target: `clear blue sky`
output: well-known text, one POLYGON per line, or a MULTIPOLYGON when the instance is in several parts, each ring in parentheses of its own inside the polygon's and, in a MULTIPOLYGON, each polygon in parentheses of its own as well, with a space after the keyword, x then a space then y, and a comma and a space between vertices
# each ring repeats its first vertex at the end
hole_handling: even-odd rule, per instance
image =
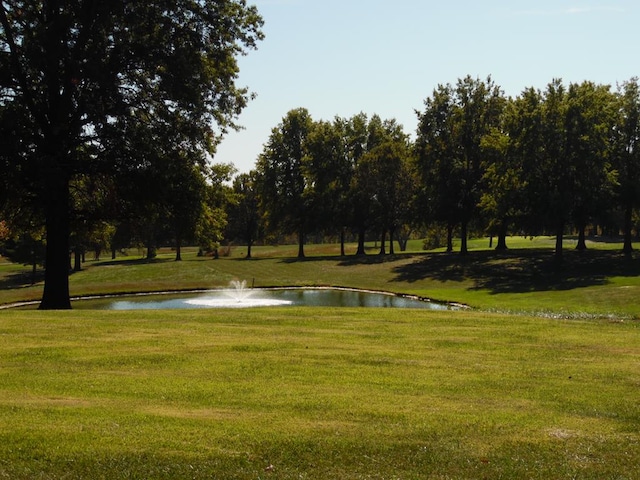
POLYGON ((230 132, 220 146, 214 159, 215 163, 233 163, 240 172, 251 171, 272 130, 292 108, 306 107, 315 120, 331 120, 336 116, 349 117, 360 112, 398 121, 408 134, 414 135, 417 123, 415 109, 422 110, 424 101, 438 84, 453 83, 467 75, 484 78, 489 74, 508 96, 516 96, 527 86, 542 89, 554 78, 562 78, 566 84, 586 80, 613 86, 640 74, 640 0, 261 0, 248 0, 248 4, 255 4, 265 21, 265 37, 256 50, 241 58, 239 83, 257 94, 238 119, 245 129, 239 132, 230 132))

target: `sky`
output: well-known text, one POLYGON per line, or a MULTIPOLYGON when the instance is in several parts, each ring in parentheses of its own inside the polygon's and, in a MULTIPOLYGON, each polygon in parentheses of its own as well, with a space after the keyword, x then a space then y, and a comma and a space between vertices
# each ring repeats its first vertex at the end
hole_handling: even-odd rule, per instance
POLYGON ((272 132, 291 109, 306 108, 314 120, 331 120, 337 116, 347 118, 361 112, 395 120, 403 126, 405 133, 414 136, 417 124, 416 110, 423 110, 424 102, 439 84, 453 84, 467 75, 483 79, 490 75, 507 96, 516 97, 528 86, 542 90, 556 77, 568 84, 587 80, 613 87, 640 74, 640 1, 632 0, 247 0, 248 4, 255 5, 263 18, 265 38, 256 49, 238 59, 240 71, 237 85, 247 87, 256 95, 237 119, 243 130, 228 133, 219 146, 214 163, 233 163, 239 172, 249 172, 272 132))

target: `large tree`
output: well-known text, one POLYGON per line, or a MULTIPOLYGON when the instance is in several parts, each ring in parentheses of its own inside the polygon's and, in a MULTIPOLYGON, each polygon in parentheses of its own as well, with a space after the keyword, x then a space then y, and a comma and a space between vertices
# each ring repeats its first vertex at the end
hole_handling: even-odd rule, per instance
POLYGON ((422 211, 421 218, 425 223, 436 222, 447 227, 447 252, 451 252, 453 248, 452 237, 454 228, 460 218, 458 196, 460 177, 455 174, 454 162, 457 146, 455 139, 456 131, 453 114, 455 106, 451 84, 444 85, 440 84, 424 102, 424 112, 415 111, 418 117, 418 128, 417 137, 414 145, 416 152, 416 160, 421 183, 419 187, 418 202, 422 211))
POLYGON ((364 114, 358 114, 351 119, 347 126, 346 135, 347 154, 353 169, 353 174, 348 195, 350 208, 351 224, 358 236, 358 244, 356 255, 365 255, 365 236, 367 229, 380 225, 378 204, 376 196, 379 185, 377 178, 379 170, 371 160, 364 162, 364 158, 380 146, 390 143, 405 144, 407 139, 402 126, 394 119, 382 120, 380 116, 374 114, 369 120, 364 114))
POLYGON ((637 78, 633 78, 620 86, 618 93, 617 127, 614 133, 612 160, 613 165, 617 172, 617 179, 616 196, 623 211, 624 221, 624 241, 623 252, 629 255, 632 251, 632 222, 633 212, 640 204, 640 90, 637 78))
POLYGON ((415 189, 414 175, 411 169, 411 152, 407 139, 391 139, 366 152, 363 156, 356 171, 357 187, 366 194, 369 202, 369 212, 371 216, 371 224, 376 227, 381 235, 380 254, 386 254, 386 237, 388 232, 390 241, 389 253, 394 254, 394 236, 398 228, 408 220, 407 214, 410 210, 410 205, 415 189))
MULTIPOLYGON (((2 0, 0 6, 0 115, 11 114, 31 134, 9 160, 9 169, 31 175, 37 197, 44 210, 47 242, 45 285, 40 307, 46 309, 70 308, 68 279, 70 216, 70 182, 75 175, 111 169, 118 140, 126 141, 125 127, 134 124, 142 126, 152 117, 168 123, 177 122, 184 138, 206 151, 233 123, 250 96, 247 90, 236 86, 238 71, 236 56, 254 47, 261 36, 262 20, 254 7, 247 6, 244 0, 161 0, 154 2, 130 2, 123 0, 72 0, 64 2, 53 0, 2 0)), ((128 161, 129 157, 123 153, 118 160, 128 161)))
POLYGON ((569 158, 568 168, 572 175, 572 217, 578 232, 578 240, 577 249, 582 250, 586 249, 585 232, 587 224, 597 215, 611 205, 610 199, 614 181, 610 160, 612 135, 614 131, 614 118, 615 98, 608 85, 597 85, 592 82, 585 81, 579 84, 570 83, 567 94, 567 116, 565 124, 569 158))
POLYGON ((346 152, 343 124, 339 118, 333 122, 323 121, 315 122, 306 142, 306 152, 304 166, 304 170, 308 185, 310 205, 315 219, 315 228, 319 230, 325 230, 343 231, 345 218, 344 211, 344 196, 348 189, 350 177, 350 165, 346 152))
POLYGON ((265 214, 268 229, 298 235, 298 257, 303 259, 305 236, 309 227, 314 225, 315 220, 312 216, 312 205, 311 186, 308 181, 305 167, 307 146, 307 138, 312 130, 314 123, 308 111, 302 107, 288 112, 279 125, 273 129, 266 145, 257 162, 258 188, 262 210, 265 214))
POLYGON ((504 104, 504 97, 500 88, 494 83, 490 77, 485 80, 475 79, 468 76, 463 79, 458 80, 454 91, 456 96, 458 108, 454 111, 455 123, 457 127, 457 141, 459 146, 456 162, 456 169, 461 181, 459 193, 461 237, 461 253, 466 255, 467 249, 468 226, 476 214, 482 191, 481 184, 485 166, 482 140, 494 128, 498 126, 504 104))
POLYGON ((232 201, 229 205, 229 223, 227 228, 228 236, 232 239, 240 239, 247 245, 247 252, 245 258, 249 259, 252 258, 252 247, 258 236, 261 223, 257 193, 256 188, 256 171, 250 171, 252 172, 239 174, 234 178, 232 187, 233 191, 232 201))
POLYGON ((339 231, 340 237, 340 251, 342 256, 346 255, 345 247, 346 235, 346 231, 349 224, 350 210, 349 198, 351 182, 354 171, 354 165, 349 152, 347 128, 350 123, 348 119, 336 117, 332 125, 332 136, 334 148, 332 151, 331 161, 328 166, 330 170, 330 182, 328 195, 330 204, 331 216, 331 225, 335 230, 339 231), (341 143, 339 146, 334 143, 338 138, 341 143))
POLYGON ((511 137, 504 128, 495 128, 482 139, 481 145, 484 153, 483 184, 480 201, 480 206, 488 224, 488 229, 492 239, 495 233, 498 238, 496 249, 500 251, 507 249, 506 239, 510 223, 519 216, 521 203, 519 199, 522 189, 520 170, 516 157, 512 155, 511 137))
POLYGON ((526 196, 530 218, 530 233, 539 233, 531 227, 548 229, 555 233, 556 239, 555 255, 558 260, 562 259, 563 236, 567 225, 571 217, 573 186, 570 162, 570 148, 567 142, 566 128, 567 112, 566 89, 561 80, 554 79, 543 92, 531 88, 524 91, 520 101, 522 117, 517 131, 512 131, 513 138, 518 141, 519 155, 523 158, 522 178, 526 185, 526 196))
POLYGON ((510 134, 522 159, 521 170, 529 212, 537 220, 529 225, 529 234, 539 233, 530 227, 534 224, 554 232, 556 237, 555 258, 560 261, 563 255, 563 237, 570 223, 574 221, 580 234, 579 248, 584 248, 584 229, 588 221, 606 203, 606 194, 612 184, 613 177, 609 163, 610 141, 613 130, 613 98, 607 86, 596 85, 590 82, 569 85, 568 90, 559 79, 554 79, 543 93, 532 89, 525 90, 517 102, 520 106, 520 120, 510 134))
POLYGON ((203 211, 196 229, 201 252, 214 252, 214 258, 218 258, 218 250, 228 224, 228 217, 227 213, 234 202, 233 188, 230 184, 236 170, 233 164, 213 164, 208 170, 205 197, 202 207, 203 211))
MULTIPOLYGON (((369 120, 366 114, 361 112, 344 121, 343 123, 347 163, 349 166, 348 186, 344 204, 347 222, 357 233, 358 237, 358 243, 356 255, 365 255, 365 235, 369 220, 366 210, 367 204, 365 196, 358 186, 359 181, 357 171, 358 166, 362 157, 368 148, 368 128, 369 120)), ((340 251, 344 256, 344 248, 340 251)))
POLYGON ((417 143, 419 168, 425 182, 434 182, 433 186, 427 187, 427 194, 439 210, 437 217, 444 218, 451 233, 451 227, 456 223, 460 224, 461 238, 461 254, 467 254, 467 240, 469 224, 476 216, 481 194, 485 152, 482 148, 482 139, 498 126, 505 100, 501 90, 490 77, 484 80, 467 76, 458 80, 455 86, 439 86, 431 99, 426 99, 424 113, 418 112, 419 122, 417 143))

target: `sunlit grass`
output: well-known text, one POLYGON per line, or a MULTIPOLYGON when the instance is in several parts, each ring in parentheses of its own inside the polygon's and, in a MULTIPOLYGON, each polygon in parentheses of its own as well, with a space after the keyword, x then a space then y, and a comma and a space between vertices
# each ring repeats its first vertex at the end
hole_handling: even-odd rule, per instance
POLYGON ((635 400, 639 384, 640 332, 638 322, 558 320, 471 312, 460 313, 405 310, 288 308, 239 310, 142 312, 1 312, 0 321, 0 478, 223 478, 228 479, 485 478, 634 478, 640 457, 640 407, 635 400))
MULTIPOLYGON (((553 263, 553 238, 510 238, 508 253, 490 252, 487 239, 472 240, 468 256, 422 251, 420 241, 410 242, 407 253, 381 257, 372 243, 365 258, 339 257, 338 245, 307 246, 307 259, 296 260, 296 246, 256 248, 251 261, 240 246, 218 260, 197 257, 194 250, 184 251, 182 263, 173 261, 174 252, 164 250, 155 261, 144 261, 141 252, 114 260, 89 261, 69 278, 73 295, 224 287, 233 279, 246 279, 249 286, 338 285, 407 293, 465 303, 485 311, 433 312, 413 310, 311 308, 111 312, 84 310, 65 312, 0 310, 0 478, 93 478, 356 479, 532 478, 633 479, 640 460, 640 409, 638 402, 640 343, 640 257, 619 255, 620 245, 595 241, 584 254, 567 249, 562 268, 553 263)), ((0 303, 39 298, 42 285, 26 285, 25 268, 0 262, 0 303)))

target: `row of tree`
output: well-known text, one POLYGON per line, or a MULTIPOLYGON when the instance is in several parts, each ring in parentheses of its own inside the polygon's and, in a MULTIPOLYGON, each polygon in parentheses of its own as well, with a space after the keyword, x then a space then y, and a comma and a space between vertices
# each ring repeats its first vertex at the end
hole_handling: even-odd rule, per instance
POLYGON ((439 85, 417 113, 419 121, 415 141, 410 141, 396 122, 360 114, 353 117, 314 122, 305 109, 292 110, 273 131, 257 161, 253 184, 267 229, 297 234, 302 257, 305 234, 319 231, 333 233, 356 232, 359 240, 358 253, 364 253, 365 231, 376 231, 380 236, 381 250, 384 254, 387 235, 398 238, 398 232, 434 224, 446 230, 447 246, 451 251, 454 232, 460 232, 462 253, 466 253, 468 234, 484 232, 498 237, 497 249, 506 249, 506 236, 510 231, 525 235, 552 234, 556 236, 555 256, 561 260, 563 235, 572 230, 579 233, 578 249, 586 249, 585 232, 588 227, 616 234, 624 232, 624 252, 631 253, 634 228, 637 233, 640 198, 640 97, 637 78, 626 81, 615 92, 608 86, 586 82, 567 86, 555 79, 542 91, 530 87, 515 98, 508 98, 490 77, 484 80, 466 76, 453 85, 439 85))
MULTIPOLYGON (((365 239, 373 235, 380 240, 380 253, 394 252, 394 239, 403 246, 412 230, 444 231, 449 252, 455 232, 461 236, 461 253, 466 253, 466 240, 471 233, 497 235, 497 249, 506 249, 506 235, 513 232, 525 235, 556 234, 556 255, 561 259, 563 235, 572 230, 579 233, 578 248, 585 248, 585 231, 588 226, 615 234, 624 232, 624 252, 631 252, 632 233, 638 231, 638 207, 640 203, 640 160, 637 145, 640 134, 640 93, 636 78, 624 83, 617 91, 588 82, 566 86, 556 79, 544 91, 526 89, 517 98, 507 98, 493 81, 465 77, 453 85, 439 85, 417 113, 420 124, 413 142, 396 121, 363 114, 315 122, 305 108, 291 110, 273 130, 252 172, 236 175, 233 166, 194 161, 194 150, 171 148, 177 140, 155 135, 132 144, 138 160, 117 176, 98 173, 75 175, 71 184, 71 251, 75 253, 74 269, 79 269, 84 252, 110 249, 114 258, 117 250, 134 246, 145 247, 149 258, 154 256, 157 245, 173 245, 180 260, 182 244, 198 244, 202 253, 216 252, 222 242, 245 243, 250 258, 253 243, 292 234, 298 238, 300 258, 309 235, 339 237, 343 256, 346 236, 358 238, 357 254, 364 254, 365 239), (163 154, 150 146, 151 141, 168 146, 163 154)), ((42 262, 46 240, 41 209, 34 208, 28 188, 6 199, 1 233, 5 254, 27 263, 42 262)))
POLYGON ((370 119, 363 113, 348 119, 337 118, 332 122, 314 122, 306 109, 297 109, 289 112, 280 125, 274 128, 257 162, 254 178, 255 189, 267 231, 276 231, 297 234, 300 257, 304 256, 304 238, 310 232, 340 233, 343 255, 346 230, 354 231, 358 238, 358 254, 364 254, 364 241, 367 230, 374 229, 381 234, 383 250, 387 231, 393 234, 399 226, 411 222, 410 204, 416 179, 411 170, 411 145, 401 126, 393 120, 382 121, 377 115, 370 119))

